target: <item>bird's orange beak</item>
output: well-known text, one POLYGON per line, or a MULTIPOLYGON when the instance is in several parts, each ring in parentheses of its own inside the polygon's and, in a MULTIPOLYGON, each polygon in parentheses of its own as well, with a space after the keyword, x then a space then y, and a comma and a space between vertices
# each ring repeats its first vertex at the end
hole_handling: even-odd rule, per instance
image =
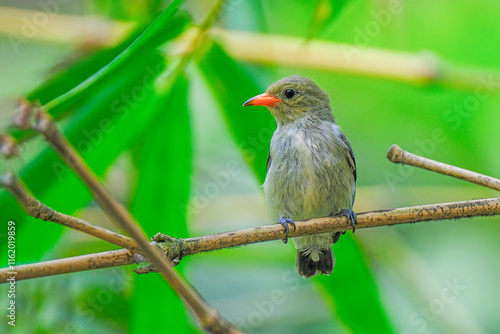
POLYGON ((243 106, 271 106, 278 102, 281 102, 281 99, 271 96, 265 93, 264 93, 251 98, 244 103, 243 106))

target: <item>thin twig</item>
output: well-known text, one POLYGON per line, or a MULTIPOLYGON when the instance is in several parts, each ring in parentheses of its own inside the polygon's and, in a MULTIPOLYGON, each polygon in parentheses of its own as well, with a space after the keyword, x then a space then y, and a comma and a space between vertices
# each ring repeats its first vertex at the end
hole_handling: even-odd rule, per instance
POLYGON ((397 145, 395 144, 391 146, 388 152, 387 157, 391 162, 404 164, 414 166, 445 175, 460 179, 480 185, 496 190, 500 191, 500 180, 495 178, 478 173, 443 163, 416 155, 412 153, 403 150, 397 145))
POLYGON ((46 205, 33 198, 22 181, 15 177, 12 173, 8 172, 0 179, 0 185, 6 188, 16 197, 18 201, 25 209, 30 216, 44 220, 54 222, 87 234, 98 238, 124 248, 138 252, 139 248, 137 244, 133 239, 87 222, 72 216, 67 215, 54 210, 46 205))
MULTIPOLYGON (((129 212, 111 194, 103 185, 95 174, 69 142, 58 130, 50 115, 41 108, 37 108, 36 116, 36 122, 33 128, 45 136, 47 140, 66 162, 80 177, 92 192, 96 201, 118 224, 124 230, 128 232, 138 244, 142 252, 180 297, 186 302, 196 315, 203 327, 213 333, 242 333, 221 316, 218 310, 211 307, 188 283, 184 281, 178 273, 173 270, 169 259, 156 247, 150 244, 145 233, 129 212)), ((205 20, 212 22, 212 15, 218 15, 224 1, 218 0, 205 20)))
MULTIPOLYGON (((360 229, 420 222, 498 215, 500 214, 500 198, 485 199, 427 205, 367 212, 357 214, 358 222, 355 229, 360 229)), ((281 239, 283 238, 283 227, 278 224, 264 226, 203 236, 199 237, 182 239, 169 238, 167 242, 158 244, 170 259, 221 249, 281 239)), ((105 262, 102 266, 97 263, 91 263, 87 269, 81 268, 74 270, 69 264, 65 272, 56 264, 52 265, 53 261, 32 264, 17 267, 17 280, 41 277, 64 273, 130 264, 134 263, 134 259, 130 258, 122 264, 105 262), (36 268, 41 264, 45 270, 38 272, 36 268), (53 273, 50 269, 54 266, 53 273)), ((292 237, 331 232, 338 232, 353 229, 345 217, 327 217, 296 222, 296 230, 290 230, 289 236, 292 237)), ((8 276, 8 268, 0 270, 0 283, 5 283, 8 276)), ((126 253, 120 251, 109 252, 110 257, 125 257, 126 253)), ((103 257, 105 253, 98 253, 103 257)), ((68 264, 72 262, 67 258, 68 264)))
POLYGON ((108 268, 127 265, 141 262, 135 254, 126 249, 119 249, 121 250, 110 251, 65 258, 25 265, 19 265, 11 268, 0 269, 0 283, 6 283, 8 278, 15 275, 15 281, 44 277, 76 272, 86 271, 96 269, 108 268))
POLYGON ((304 39, 294 37, 217 29, 213 29, 209 32, 220 41, 228 54, 235 59, 247 61, 254 63, 316 69, 393 80, 414 85, 436 84, 471 91, 483 87, 496 92, 500 91, 500 86, 497 82, 500 75, 498 70, 466 67, 450 63, 431 52, 422 52, 418 53, 397 51, 360 46, 355 44, 339 43, 315 40, 304 43, 304 39))
POLYGON ((30 9, 22 8, 17 8, 10 6, 0 6, 0 33, 11 38, 15 38, 17 44, 33 40, 40 42, 61 43, 75 45, 80 45, 85 42, 110 47, 116 45, 118 41, 123 40, 138 23, 131 21, 112 21, 104 19, 100 16, 89 16, 63 14, 58 10, 50 11, 50 19, 43 22, 45 24, 36 24, 36 33, 23 34, 23 29, 26 29, 26 18, 33 18, 40 14, 43 7, 30 9))
POLYGON ((213 333, 239 333, 239 331, 220 315, 218 311, 210 306, 201 296, 172 269, 172 265, 167 257, 156 247, 150 244, 145 233, 127 210, 110 193, 102 184, 99 179, 69 142, 58 130, 50 115, 38 108, 36 115, 36 123, 33 128, 45 136, 47 140, 59 154, 74 170, 91 190, 96 201, 111 217, 124 230, 136 241, 143 253, 176 292, 191 308, 197 316, 202 326, 213 333))
MULTIPOLYGON (((359 214, 356 229, 384 226, 435 220, 453 219, 480 216, 488 216, 500 214, 500 198, 486 199, 428 205, 368 212, 359 214)), ((283 238, 283 230, 279 223, 255 228, 217 234, 194 238, 183 239, 180 243, 181 255, 185 256, 208 251, 283 238)), ((334 217, 326 217, 296 223, 297 231, 289 231, 289 236, 293 237, 313 234, 351 230, 352 226, 345 217, 340 218, 334 217)))
MULTIPOLYGON (((450 63, 434 54, 426 53, 414 53, 374 48, 361 45, 312 40, 304 44, 304 39, 287 36, 217 29, 211 29, 210 34, 221 40, 228 53, 235 59, 253 62, 260 64, 279 64, 293 67, 310 68, 355 74, 372 77, 385 78, 416 85, 432 83, 473 91, 491 80, 492 84, 488 88, 497 93, 500 89, 500 85, 496 84, 500 75, 499 71, 494 69, 468 67, 450 63)), ((81 44, 82 27, 85 27, 85 39, 95 44, 112 45, 123 39, 134 25, 134 22, 101 20, 94 18, 56 13, 46 25, 37 27, 39 32, 32 38, 59 42, 81 44), (93 23, 89 24, 90 19, 93 23)), ((36 12, 24 9, 14 9, 10 7, 0 7, 0 32, 21 35, 23 17, 33 17, 36 12)), ((187 41, 180 39, 181 44, 187 41)))

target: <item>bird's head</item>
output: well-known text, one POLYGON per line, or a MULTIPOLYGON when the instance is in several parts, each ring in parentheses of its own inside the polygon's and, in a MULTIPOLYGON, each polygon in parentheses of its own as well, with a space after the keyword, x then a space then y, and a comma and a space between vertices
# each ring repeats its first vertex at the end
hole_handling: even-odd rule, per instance
POLYGON ((270 85, 265 93, 256 96, 246 101, 242 106, 266 106, 279 124, 284 124, 289 123, 306 116, 325 118, 333 121, 329 99, 328 95, 311 79, 297 75, 293 75, 282 79, 270 85))

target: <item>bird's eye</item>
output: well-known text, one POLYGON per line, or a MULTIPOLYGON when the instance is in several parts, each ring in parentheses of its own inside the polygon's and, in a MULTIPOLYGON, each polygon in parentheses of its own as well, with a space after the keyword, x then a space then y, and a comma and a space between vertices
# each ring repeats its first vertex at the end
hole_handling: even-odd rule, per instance
POLYGON ((285 92, 285 96, 288 98, 292 98, 294 95, 295 97, 296 91, 292 89, 287 89, 285 92))

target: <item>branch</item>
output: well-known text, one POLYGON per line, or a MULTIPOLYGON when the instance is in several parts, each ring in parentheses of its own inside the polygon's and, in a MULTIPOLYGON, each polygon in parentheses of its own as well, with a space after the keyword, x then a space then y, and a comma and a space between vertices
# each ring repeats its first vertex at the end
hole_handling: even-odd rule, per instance
POLYGON ((425 52, 414 53, 367 47, 361 45, 312 40, 304 44, 304 39, 295 37, 218 29, 213 29, 209 31, 216 39, 221 41, 227 53, 235 59, 263 65, 275 65, 314 69, 392 80, 417 86, 433 84, 470 91, 483 87, 495 93, 500 92, 500 86, 497 82, 500 75, 499 70, 467 67, 451 63, 430 52, 425 52), (488 83, 491 78, 495 80, 488 83))
POLYGON ((110 251, 73 257, 41 262, 33 264, 15 266, 14 268, 4 268, 0 270, 0 284, 6 283, 8 278, 15 274, 15 278, 16 282, 22 280, 44 277, 76 272, 86 271, 96 269, 108 268, 132 264, 140 262, 136 255, 125 249, 110 251))
MULTIPOLYGON (((358 222, 355 229, 360 229, 420 222, 442 220, 449 220, 482 216, 500 215, 500 197, 476 200, 436 204, 367 212, 357 214, 358 222)), ((264 226, 191 238, 181 239, 170 238, 166 242, 158 243, 160 247, 170 259, 221 249, 275 240, 282 240, 284 232, 282 226, 278 224, 264 226)), ((95 269, 120 266, 135 263, 133 259, 125 249, 111 252, 86 255, 101 260, 92 262, 85 268, 72 266, 72 259, 78 263, 81 257, 65 259, 67 266, 61 270, 58 260, 25 265, 16 267, 17 272, 16 280, 27 279, 95 269), (113 258, 115 262, 107 261, 108 257, 113 258), (38 266, 42 266, 43 271, 37 271, 38 266)), ((289 230, 289 237, 293 237, 323 233, 338 232, 353 229, 345 217, 327 217, 296 222, 296 231, 289 230)), ((9 269, 0 269, 0 283, 6 283, 9 269)))
MULTIPOLYGON (((373 211, 359 214, 356 229, 368 228, 437 220, 444 220, 482 216, 490 216, 500 214, 500 198, 486 199, 418 206, 388 210, 373 211)), ((208 251, 283 238, 283 227, 277 224, 248 229, 217 234, 195 238, 184 239, 180 242, 182 255, 189 255, 208 251)), ((296 223, 298 230, 289 232, 290 237, 351 230, 353 225, 344 217, 325 217, 296 223)))
POLYGON ((114 46, 121 40, 138 24, 132 21, 114 21, 106 20, 96 16, 89 16, 61 14, 59 10, 50 13, 50 20, 45 21, 44 24, 36 25, 36 33, 20 37, 25 26, 24 19, 34 17, 39 13, 41 8, 37 10, 33 9, 16 8, 11 6, 0 6, 0 33, 12 36, 12 38, 26 39, 44 42, 69 44, 78 46, 84 43, 101 45, 105 47, 110 47, 114 46))
POLYGON ((0 179, 0 185, 8 189, 16 198, 30 216, 47 221, 54 222, 87 234, 98 238, 124 248, 132 250, 139 251, 139 247, 135 241, 128 237, 98 226, 92 224, 79 219, 56 211, 30 196, 29 192, 25 185, 11 173, 8 173, 0 179))
MULTIPOLYGON (((92 192, 96 201, 122 229, 132 236, 139 246, 140 250, 176 292, 191 308, 197 316, 202 326, 213 333, 241 333, 221 316, 219 312, 213 308, 187 283, 181 277, 178 273, 173 270, 169 259, 155 246, 150 244, 145 233, 128 211, 106 189, 83 159, 65 137, 59 131, 49 115, 41 109, 37 109, 35 129, 40 132, 66 162, 80 177, 92 192)), ((55 263, 60 267, 61 263, 55 263)))
MULTIPOLYGON (((386 78, 415 85, 434 83, 472 91, 485 85, 484 78, 494 78, 496 82, 500 76, 499 70, 473 68, 450 63, 431 53, 413 53, 368 47, 358 44, 338 43, 314 40, 304 43, 304 38, 217 29, 213 29, 209 32, 222 41, 228 53, 235 59, 262 64, 280 64, 294 67, 318 69, 355 74, 370 77, 386 78)), ((45 25, 39 27, 39 32, 33 38, 47 41, 82 44, 82 27, 85 27, 85 40, 92 44, 110 46, 124 39, 135 24, 131 22, 103 20, 81 16, 62 14, 58 13, 45 25)), ((7 7, 0 7, 0 31, 18 35, 22 27, 11 22, 22 22, 22 17, 31 17, 36 13, 30 10, 7 7)), ((494 83, 487 88, 496 92, 500 91, 500 86, 494 83)), ((181 45, 185 40, 179 39, 181 45)))
POLYGON ((500 191, 500 180, 492 177, 457 167, 419 156, 403 150, 397 145, 392 145, 388 152, 387 157, 391 162, 404 164, 414 166, 445 175, 460 179, 480 185, 496 190, 500 191))
MULTIPOLYGON (((121 228, 130 234, 140 247, 141 251, 182 299, 190 306, 205 329, 213 333, 242 333, 222 317, 218 311, 210 306, 188 283, 184 281, 178 273, 173 270, 171 262, 156 246, 149 243, 145 233, 129 212, 110 193, 103 185, 98 178, 70 143, 58 130, 50 115, 42 107, 36 109, 34 129, 44 135, 47 140, 57 152, 78 175, 92 192, 93 196, 98 204, 116 221, 121 228)), ((201 26, 208 26, 219 13, 224 1, 219 0, 214 5, 201 26)), ((47 104, 48 106, 57 102, 52 101, 47 104)))

